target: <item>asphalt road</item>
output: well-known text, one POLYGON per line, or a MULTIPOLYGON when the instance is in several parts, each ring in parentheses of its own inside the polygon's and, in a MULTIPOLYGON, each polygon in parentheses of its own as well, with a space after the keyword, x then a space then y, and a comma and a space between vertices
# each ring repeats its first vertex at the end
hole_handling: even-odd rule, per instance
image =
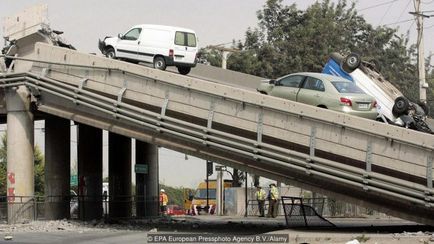
POLYGON ((12 240, 7 241, 2 238, 10 234, 0 226, 0 243, 60 243, 64 244, 73 243, 147 243, 148 233, 157 234, 192 234, 196 236, 203 234, 228 235, 236 235, 243 236, 267 234, 283 234, 289 238, 289 243, 345 243, 357 238, 365 243, 431 243, 434 239, 434 228, 395 218, 386 218, 382 219, 350 218, 330 219, 338 228, 293 228, 289 229, 284 226, 285 221, 282 216, 275 219, 252 217, 204 216, 194 217, 188 217, 171 218, 160 222, 155 221, 141 225, 139 221, 130 231, 126 228, 130 225, 106 225, 102 228, 76 227, 69 229, 57 230, 57 228, 35 232, 28 231, 29 225, 21 230, 19 225, 11 232, 12 240))

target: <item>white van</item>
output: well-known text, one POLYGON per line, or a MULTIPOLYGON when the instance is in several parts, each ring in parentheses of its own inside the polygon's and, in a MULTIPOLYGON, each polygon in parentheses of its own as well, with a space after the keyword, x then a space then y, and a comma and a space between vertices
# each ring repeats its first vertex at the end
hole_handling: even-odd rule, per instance
POLYGON ((181 74, 188 74, 192 67, 196 67, 196 56, 198 49, 196 34, 193 30, 178 27, 157 25, 135 25, 124 34, 119 34, 118 37, 105 37, 103 41, 99 40, 99 48, 104 55, 110 58, 115 58, 122 59, 137 63, 142 62, 152 63, 154 67, 161 70, 165 70, 167 66, 176 66, 181 74))

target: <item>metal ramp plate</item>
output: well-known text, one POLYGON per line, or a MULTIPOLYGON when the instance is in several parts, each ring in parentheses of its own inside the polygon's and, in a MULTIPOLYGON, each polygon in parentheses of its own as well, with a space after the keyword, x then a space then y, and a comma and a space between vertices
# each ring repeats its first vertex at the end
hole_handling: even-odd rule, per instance
POLYGON ((292 197, 282 196, 281 199, 285 215, 285 219, 288 227, 336 227, 335 225, 321 216, 324 206, 324 199, 314 198, 316 199, 305 199, 298 197, 292 197))

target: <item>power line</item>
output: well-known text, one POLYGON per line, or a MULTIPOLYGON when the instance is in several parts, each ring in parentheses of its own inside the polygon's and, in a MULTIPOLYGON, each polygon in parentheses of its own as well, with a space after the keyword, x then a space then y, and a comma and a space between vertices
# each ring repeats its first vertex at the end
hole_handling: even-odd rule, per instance
POLYGON ((398 1, 399 0, 394 0, 390 1, 374 5, 358 10, 359 12, 370 9, 374 8, 388 4, 398 1))
POLYGON ((394 25, 402 23, 411 22, 409 21, 414 21, 414 18, 410 18, 412 19, 408 19, 404 20, 391 23, 385 24, 384 26, 394 25))
POLYGON ((395 1, 392 1, 389 5, 387 9, 383 15, 379 23, 380 26, 384 18, 387 14, 389 11, 391 7, 395 1))
POLYGON ((414 20, 410 26, 408 30, 409 31, 416 22, 416 20, 414 20))
POLYGON ((400 20, 402 16, 408 8, 412 0, 409 0, 406 6, 402 11, 399 16, 397 20, 398 22, 400 20))

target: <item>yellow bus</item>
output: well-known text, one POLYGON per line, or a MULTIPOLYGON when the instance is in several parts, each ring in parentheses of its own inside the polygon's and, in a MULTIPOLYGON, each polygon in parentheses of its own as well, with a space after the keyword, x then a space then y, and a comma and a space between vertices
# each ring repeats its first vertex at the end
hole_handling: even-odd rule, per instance
MULTIPOLYGON (((199 183, 199 184, 194 194, 189 194, 185 201, 184 207, 186 208, 188 214, 194 215, 207 214, 214 214, 216 207, 216 192, 217 180, 208 180, 208 207, 207 204, 207 183, 206 181, 199 183)), ((228 188, 232 186, 232 180, 224 180, 224 189, 228 188)))

